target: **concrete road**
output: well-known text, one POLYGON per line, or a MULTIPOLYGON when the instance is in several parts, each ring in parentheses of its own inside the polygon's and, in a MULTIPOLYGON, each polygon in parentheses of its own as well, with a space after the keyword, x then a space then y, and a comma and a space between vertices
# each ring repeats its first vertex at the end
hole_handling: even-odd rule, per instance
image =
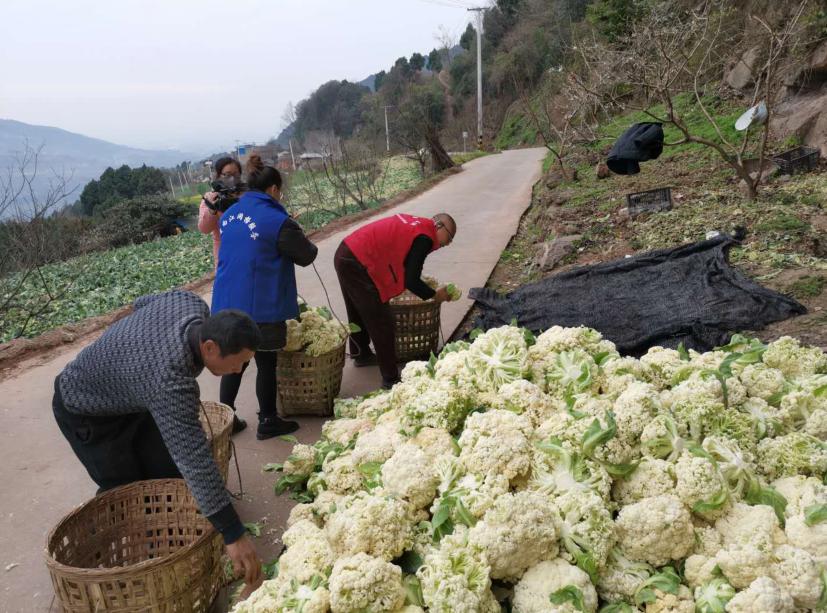
MULTIPOLYGON (((96 488, 58 430, 50 409, 54 378, 83 347, 78 344, 26 368, 16 377, 0 382, 0 415, 3 425, 0 435, 0 543, 0 612, 58 611, 53 604, 53 589, 42 557, 47 533, 69 510, 93 496, 96 488)), ((523 149, 480 158, 465 165, 465 170, 422 194, 382 214, 405 212, 425 216, 447 210, 458 222, 458 233, 452 245, 429 256, 424 271, 442 280, 451 281, 464 288, 484 285, 530 201, 532 186, 540 176, 545 149, 523 149)), ((263 463, 283 461, 292 446, 279 440, 257 441, 254 434, 257 407, 254 392, 255 373, 253 364, 244 378, 238 402, 239 413, 253 426, 235 438, 245 496, 237 506, 244 521, 263 521, 266 527, 258 543, 262 557, 275 555, 292 500, 273 496, 274 475, 260 473, 263 463)), ((328 304, 325 287, 334 311, 345 318, 344 307, 332 263, 334 251, 351 228, 320 241, 316 266, 323 285, 312 268, 299 270, 299 292, 313 305, 328 304)), ((348 365, 344 374, 342 396, 360 395, 379 386, 380 378, 376 368, 355 369, 348 365)), ((444 305, 442 313, 443 334, 448 337, 464 317, 472 302, 466 300, 444 305)), ((304 418, 297 436, 303 442, 313 443, 319 436, 322 419, 304 418)), ((206 372, 200 379, 203 399, 218 399, 218 379, 206 372)), ((238 478, 232 473, 228 485, 233 492, 239 489, 238 478)))

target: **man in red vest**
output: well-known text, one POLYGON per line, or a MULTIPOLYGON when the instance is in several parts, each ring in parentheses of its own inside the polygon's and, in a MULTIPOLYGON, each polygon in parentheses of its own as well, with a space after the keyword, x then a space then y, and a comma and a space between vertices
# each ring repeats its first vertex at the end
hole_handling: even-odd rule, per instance
POLYGON ((431 219, 404 214, 400 214, 378 220, 360 228, 345 238, 338 248, 334 258, 334 264, 341 286, 349 321, 359 326, 361 331, 352 335, 350 341, 350 353, 355 356, 356 366, 366 366, 379 363, 384 388, 391 388, 399 379, 394 339, 394 322, 388 301, 407 289, 423 300, 433 299, 439 302, 447 301, 449 297, 445 286, 433 291, 421 278, 423 265, 428 254, 451 243, 456 232, 456 223, 450 215, 441 213, 431 219), (373 342, 375 354, 370 350, 369 341, 373 342))

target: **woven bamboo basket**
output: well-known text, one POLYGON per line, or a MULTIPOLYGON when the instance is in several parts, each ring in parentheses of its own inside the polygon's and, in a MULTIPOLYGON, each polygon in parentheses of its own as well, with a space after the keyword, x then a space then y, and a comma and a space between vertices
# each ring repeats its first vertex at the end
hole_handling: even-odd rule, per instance
POLYGON ((227 482, 229 468, 232 451, 231 438, 234 412, 231 407, 217 402, 201 401, 202 410, 199 415, 202 426, 211 445, 213 455, 225 483, 227 482))
POLYGON ((221 558, 223 548, 221 536, 200 513, 185 482, 179 479, 141 481, 112 489, 87 502, 64 517, 48 536, 45 556, 57 599, 65 613, 122 612, 190 613, 207 611, 222 585, 221 558))
POLYGON ((303 351, 288 352, 279 350, 277 361, 277 376, 280 411, 283 416, 305 415, 328 416, 333 415, 333 401, 340 392, 345 358, 345 342, 339 348, 317 357, 309 356, 303 351))
POLYGON ((424 301, 407 290, 390 301, 391 310, 393 314, 395 330, 395 343, 397 359, 401 362, 428 358, 432 352, 436 353, 438 348, 440 328, 440 304, 433 300, 424 301))

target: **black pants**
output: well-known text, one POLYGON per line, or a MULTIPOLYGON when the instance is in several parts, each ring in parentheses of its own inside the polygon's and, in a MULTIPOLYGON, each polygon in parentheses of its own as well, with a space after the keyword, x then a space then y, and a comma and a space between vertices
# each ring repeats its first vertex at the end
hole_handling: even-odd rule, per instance
POLYGON ((115 416, 88 416, 71 412, 64 406, 57 378, 55 382, 55 393, 53 399, 53 412, 59 428, 92 479, 99 486, 98 493, 122 485, 146 479, 181 478, 180 472, 171 457, 152 416, 147 412, 115 416))
POLYGON ((365 355, 369 350, 369 341, 373 343, 382 376, 385 381, 395 381, 399 376, 394 336, 394 326, 393 315, 389 304, 381 301, 378 290, 365 268, 343 241, 335 252, 334 265, 342 291, 349 322, 358 325, 361 331, 352 335, 350 339, 350 350, 353 355, 365 355))
MULTIPOLYGON (((276 377, 277 351, 256 351, 255 358, 257 368, 256 385, 256 394, 259 405, 259 420, 277 416, 277 382, 276 377)), ((246 364, 241 373, 226 375, 221 378, 220 391, 220 402, 229 406, 235 410, 235 403, 243 376, 247 366, 246 364)))

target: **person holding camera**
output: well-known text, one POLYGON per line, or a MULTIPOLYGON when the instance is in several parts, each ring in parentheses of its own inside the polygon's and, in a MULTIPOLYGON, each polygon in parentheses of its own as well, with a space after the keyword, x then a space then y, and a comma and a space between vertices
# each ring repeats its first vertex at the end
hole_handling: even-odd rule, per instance
MULTIPOLYGON (((299 317, 295 265, 309 266, 317 257, 317 248, 306 236, 298 223, 293 220, 281 202, 282 176, 276 168, 265 165, 259 155, 251 155, 246 168, 248 190, 221 216, 219 226, 221 237, 217 269, 213 292, 212 311, 217 314, 227 309, 238 309, 249 314, 261 330, 264 339, 255 354, 257 370, 256 394, 259 405, 257 439, 263 440, 298 430, 298 423, 279 419, 276 408, 277 396, 276 366, 278 350, 286 344, 286 321, 299 317)), ((222 377, 220 391, 220 402, 234 407, 244 371, 222 377)))
POLYGON ((213 190, 205 194, 200 203, 198 227, 200 232, 213 235, 213 242, 214 265, 217 269, 219 251, 221 240, 219 228, 219 220, 224 211, 237 201, 237 193, 243 186, 241 182, 242 169, 240 163, 232 157, 224 157, 217 160, 214 164, 215 179, 212 183, 213 190))

